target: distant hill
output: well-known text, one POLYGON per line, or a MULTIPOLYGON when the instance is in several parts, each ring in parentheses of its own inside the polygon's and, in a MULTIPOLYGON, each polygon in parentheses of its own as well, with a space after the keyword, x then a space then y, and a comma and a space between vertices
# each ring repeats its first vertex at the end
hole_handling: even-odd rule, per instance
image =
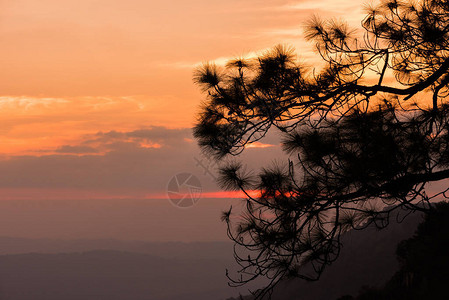
POLYGON ((200 257, 196 259, 167 259, 146 254, 112 251, 92 251, 83 253, 51 254, 24 254, 4 255, 0 256, 0 300, 7 300, 150 300, 199 300, 222 299, 234 291, 226 285, 225 267, 230 261, 222 259, 204 259, 200 257))
MULTIPOLYGON (((369 228, 361 231, 354 231, 347 233, 342 239, 343 247, 339 259, 325 270, 319 281, 312 282, 308 282, 296 279, 280 283, 273 293, 272 300, 334 300, 344 295, 356 295, 362 286, 382 286, 395 272, 398 268, 398 263, 396 259, 395 252, 397 246, 399 242, 412 236, 418 225, 423 219, 422 214, 416 213, 406 218, 402 223, 392 223, 386 228, 380 231, 373 228, 369 228)), ((253 298, 246 295, 245 300, 249 300, 253 298)), ((228 298, 231 300, 237 298, 228 298)))
MULTIPOLYGON (((78 240, 26 239, 6 237, 0 237, 0 267, 0 300, 162 300, 216 300, 225 299, 238 294, 237 290, 228 287, 224 269, 235 266, 232 255, 232 244, 227 242, 174 243, 160 243, 107 240, 78 240)), ((326 270, 319 282, 307 282, 296 280, 281 283, 275 291, 272 300, 334 300, 343 295, 356 295, 363 285, 380 286, 391 277, 398 267, 394 254, 397 244, 402 240, 410 237, 422 219, 422 215, 416 214, 409 217, 402 223, 393 224, 381 231, 373 229, 350 232, 343 237, 344 246, 340 258, 326 270)), ((241 294, 248 294, 247 289, 256 287, 258 284, 240 289, 241 294)))
POLYGON ((189 243, 179 242, 155 242, 133 241, 123 241, 111 239, 82 239, 74 240, 52 239, 34 239, 7 237, 0 237, 0 254, 52 253, 84 252, 94 250, 111 250, 150 254, 156 256, 164 258, 197 259, 199 255, 204 259, 232 259, 232 250, 233 244, 230 242, 193 242, 189 243))
MULTIPOLYGON (((0 290, 0 300, 153 300, 198 300, 225 299, 231 295, 238 295, 238 290, 228 287, 225 272, 226 268, 235 269, 235 262, 232 255, 232 242, 194 242, 190 243, 174 242, 152 242, 105 240, 76 240, 32 239, 0 237, 0 290)), ((246 292, 247 286, 239 291, 246 292)))

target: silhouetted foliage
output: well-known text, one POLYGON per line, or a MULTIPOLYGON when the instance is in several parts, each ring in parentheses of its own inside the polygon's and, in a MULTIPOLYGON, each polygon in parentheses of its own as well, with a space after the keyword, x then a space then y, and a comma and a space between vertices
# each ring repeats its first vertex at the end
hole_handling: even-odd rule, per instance
POLYGON ((409 300, 432 299, 447 299, 447 284, 449 281, 449 257, 448 253, 449 245, 449 203, 445 202, 436 204, 434 209, 429 212, 426 216, 424 222, 419 225, 413 237, 403 241, 398 245, 396 253, 401 267, 383 288, 373 288, 365 287, 354 300, 409 300))
POLYGON ((338 257, 341 245, 340 236, 349 229, 362 229, 372 224, 382 229, 403 210, 410 212, 417 210, 426 212, 431 209, 430 200, 445 198, 447 189, 429 193, 428 183, 449 178, 449 133, 447 96, 449 79, 449 2, 445 0, 425 0, 413 2, 387 0, 374 7, 367 7, 367 15, 362 21, 362 33, 349 29, 347 25, 336 21, 323 21, 316 17, 307 24, 306 37, 315 44, 324 64, 320 70, 299 64, 293 49, 281 45, 253 60, 235 59, 222 68, 208 64, 197 70, 194 79, 208 95, 194 129, 194 134, 203 150, 219 159, 241 153, 247 145, 262 139, 271 128, 277 128, 282 134, 287 165, 263 169, 256 177, 245 171, 239 162, 221 168, 220 184, 228 190, 260 190, 258 198, 247 195, 245 211, 236 219, 229 210, 222 218, 228 225, 228 235, 235 243, 235 257, 241 268, 240 278, 230 280, 237 286, 261 276, 270 278, 270 285, 256 292, 257 299, 269 294, 279 280, 289 277, 298 277, 310 280, 317 280, 324 269, 338 257))

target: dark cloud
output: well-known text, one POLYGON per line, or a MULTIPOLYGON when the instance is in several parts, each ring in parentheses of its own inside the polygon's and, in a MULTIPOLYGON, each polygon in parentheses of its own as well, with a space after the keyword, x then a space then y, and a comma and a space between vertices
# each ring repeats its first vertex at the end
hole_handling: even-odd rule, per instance
POLYGON ((158 126, 154 126, 149 128, 136 130, 126 133, 126 136, 136 138, 142 138, 151 140, 160 141, 164 140, 165 141, 169 140, 172 141, 181 140, 185 138, 191 137, 191 128, 173 129, 168 129, 164 127, 158 126))
POLYGON ((92 147, 86 146, 77 146, 63 145, 55 150, 56 153, 69 154, 82 154, 93 153, 97 153, 99 152, 98 149, 96 149, 92 147))
POLYGON ((139 145, 144 148, 159 147, 169 147, 178 146, 192 140, 192 136, 191 129, 187 128, 175 129, 170 129, 159 126, 154 126, 146 128, 125 132, 113 131, 103 132, 99 132, 92 136, 87 137, 81 144, 92 146, 92 145, 103 150, 116 150, 117 147, 121 148, 120 144, 122 143, 139 145))
MULTIPOLYGON (((56 149, 56 154, 37 156, 17 156, 4 160, 0 160, 0 188, 66 189, 93 190, 111 194, 164 194, 170 178, 178 173, 189 172, 197 176, 200 180, 205 191, 215 191, 219 189, 209 172, 203 168, 208 167, 211 173, 216 174, 216 165, 203 156, 195 141, 191 140, 191 129, 167 129, 160 126, 144 129, 126 132, 113 131, 95 134, 94 138, 88 137, 78 145, 66 145, 56 149), (162 144, 159 148, 144 143, 152 142, 162 144), (104 147, 108 151, 101 151, 104 147), (197 163, 201 160, 202 164, 197 163)), ((279 146, 260 149, 256 148, 246 149, 241 159, 253 169, 266 165, 272 160, 286 158, 281 152, 279 146)))

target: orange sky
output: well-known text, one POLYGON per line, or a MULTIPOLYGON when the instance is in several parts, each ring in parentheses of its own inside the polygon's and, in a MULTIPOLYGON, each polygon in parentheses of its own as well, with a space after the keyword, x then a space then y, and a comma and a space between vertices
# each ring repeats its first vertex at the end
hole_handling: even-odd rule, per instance
MULTIPOLYGON (((3 163, 0 169, 7 173, 10 168, 23 170, 15 180, 0 187, 8 190, 8 196, 15 189, 52 189, 51 183, 36 183, 33 177, 23 177, 23 173, 34 173, 35 163, 49 168, 49 173, 56 159, 76 167, 80 164, 78 156, 86 155, 97 164, 115 163, 111 153, 120 154, 121 161, 139 152, 150 160, 157 147, 166 148, 178 161, 167 173, 175 173, 183 164, 183 156, 170 151, 176 148, 173 143, 154 137, 135 137, 137 130, 146 130, 155 132, 155 128, 164 127, 168 130, 190 128, 195 120, 195 113, 200 102, 204 97, 192 82, 192 72, 197 65, 205 61, 223 62, 228 58, 260 52, 279 43, 287 43, 296 47, 300 56, 306 61, 313 57, 312 46, 303 41, 301 26, 314 14, 341 17, 356 25, 362 18, 362 3, 344 0, 309 1, 267 0, 232 0, 228 1, 194 0, 157 1, 139 0, 2 0, 0 4, 0 35, 2 43, 0 50, 0 153, 3 163), (97 138, 103 134, 108 137, 107 141, 97 138), (114 132, 121 136, 112 140, 114 132)), ((196 153, 194 142, 186 135, 182 140, 188 140, 187 148, 196 153)), ((77 187, 61 184, 54 186, 54 190, 77 187)), ((87 166, 78 172, 81 178, 85 172, 95 172, 87 166)), ((99 190, 108 190, 105 183, 99 190)))

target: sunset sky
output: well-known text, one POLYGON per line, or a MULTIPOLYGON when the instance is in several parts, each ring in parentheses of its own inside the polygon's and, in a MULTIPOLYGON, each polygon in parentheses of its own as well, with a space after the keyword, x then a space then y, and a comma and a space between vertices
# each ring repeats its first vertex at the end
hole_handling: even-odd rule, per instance
MULTIPOLYGON (((302 39, 302 26, 314 13, 325 18, 335 17, 344 19, 357 26, 363 16, 363 6, 361 2, 342 0, 308 1, 266 0, 232 0, 228 1, 204 0, 127 0, 1 0, 0 5, 0 124, 0 196, 3 200, 64 199, 143 199, 164 197, 168 179, 180 172, 195 173, 201 181, 206 196, 217 196, 218 186, 194 163, 200 153, 191 135, 191 130, 199 104, 205 97, 192 82, 192 72, 201 62, 212 61, 220 64, 236 56, 254 56, 279 43, 294 45, 303 62, 313 61, 313 47, 302 39)), ((264 142, 271 147, 246 149, 246 156, 250 163, 279 157, 280 151, 278 141, 274 138, 264 142)))

